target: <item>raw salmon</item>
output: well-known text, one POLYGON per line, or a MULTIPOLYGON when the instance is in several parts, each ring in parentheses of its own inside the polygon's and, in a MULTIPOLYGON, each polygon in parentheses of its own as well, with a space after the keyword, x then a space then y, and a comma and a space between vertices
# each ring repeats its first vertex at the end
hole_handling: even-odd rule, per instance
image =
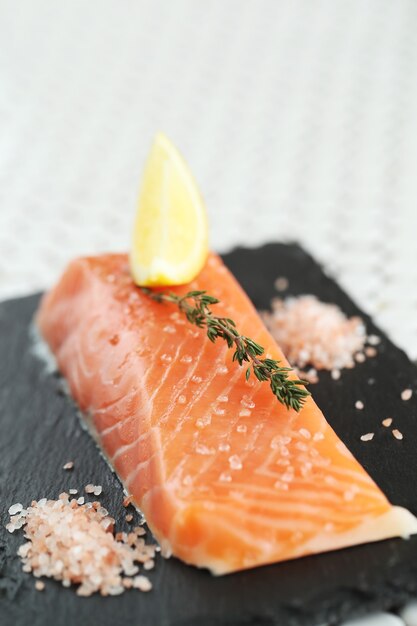
MULTIPOLYGON (((271 393, 268 384, 245 378, 243 369, 231 361, 231 352, 221 340, 212 345, 203 331, 190 325, 173 306, 153 302, 132 283, 125 254, 73 260, 55 288, 44 297, 37 318, 39 328, 51 349, 74 397, 100 446, 164 549, 191 564, 208 568, 216 575, 347 546, 417 533, 417 520, 405 509, 393 506, 333 431, 311 397, 299 414, 283 407, 271 393)), ((240 331, 262 344, 271 357, 287 362, 242 289, 217 256, 212 255, 197 279, 177 292, 193 289, 205 290, 221 300, 214 310, 235 320, 240 331)))

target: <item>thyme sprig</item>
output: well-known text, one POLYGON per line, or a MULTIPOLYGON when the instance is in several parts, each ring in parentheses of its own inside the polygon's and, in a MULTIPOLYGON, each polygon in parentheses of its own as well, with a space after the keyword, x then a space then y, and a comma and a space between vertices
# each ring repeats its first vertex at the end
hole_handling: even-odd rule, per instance
POLYGON ((143 287, 142 291, 156 302, 163 303, 172 303, 176 305, 180 312, 184 314, 190 323, 200 328, 206 328, 207 336, 213 343, 219 338, 223 339, 229 347, 235 349, 232 359, 241 366, 248 363, 245 375, 247 381, 250 377, 252 372, 259 381, 268 381, 272 392, 280 403, 299 412, 305 400, 310 394, 303 386, 309 383, 302 380, 289 378, 291 368, 281 366, 279 361, 269 358, 260 358, 264 353, 264 348, 248 337, 240 334, 234 321, 230 318, 217 316, 211 311, 210 306, 219 303, 218 299, 210 295, 205 291, 190 291, 184 295, 180 296, 172 292, 162 292, 143 287))

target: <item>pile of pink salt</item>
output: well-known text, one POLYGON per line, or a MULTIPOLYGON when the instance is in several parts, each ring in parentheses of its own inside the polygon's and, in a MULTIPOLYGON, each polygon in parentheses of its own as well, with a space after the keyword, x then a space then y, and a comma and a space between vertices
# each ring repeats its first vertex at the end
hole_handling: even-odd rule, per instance
MULTIPOLYGON (((335 381, 339 376, 338 372, 342 369, 354 367, 355 361, 363 362, 367 356, 375 356, 376 350, 372 347, 372 354, 366 354, 365 344, 367 341, 366 330, 362 320, 358 317, 347 318, 337 305, 322 302, 312 295, 305 295, 297 297, 290 297, 284 300, 276 299, 272 300, 272 312, 264 312, 264 321, 292 365, 298 368, 304 368, 309 365, 317 370, 331 370, 334 374, 335 381)), ((368 338, 368 343, 375 346, 379 338, 368 338)))
POLYGON ((25 510, 19 502, 9 508, 10 520, 6 527, 9 532, 23 528, 27 542, 19 547, 18 554, 23 563, 23 571, 32 573, 37 578, 44 576, 61 581, 63 586, 68 587, 73 583, 78 584, 77 595, 87 596, 97 592, 103 595, 119 595, 129 588, 135 588, 148 592, 152 586, 148 578, 138 574, 140 564, 146 570, 152 569, 157 548, 153 545, 146 545, 143 537, 145 530, 140 526, 134 528, 132 532, 113 534, 114 520, 98 501, 85 503, 83 498, 71 499, 67 493, 61 493, 58 500, 42 499, 31 503, 25 510))

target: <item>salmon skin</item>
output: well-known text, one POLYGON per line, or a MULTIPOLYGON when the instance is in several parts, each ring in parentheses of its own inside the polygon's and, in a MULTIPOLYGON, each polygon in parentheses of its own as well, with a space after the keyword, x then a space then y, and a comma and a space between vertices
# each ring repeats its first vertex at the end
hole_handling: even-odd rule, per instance
MULTIPOLYGON (((222 574, 306 555, 417 532, 417 520, 405 509, 391 505, 385 496, 336 435, 311 397, 298 414, 279 403, 266 383, 245 379, 244 370, 231 360, 232 352, 221 339, 212 344, 204 332, 187 322, 174 305, 155 303, 131 282, 127 255, 107 255, 73 260, 58 283, 42 300, 37 317, 38 327, 55 356, 60 369, 91 430, 136 505, 144 512, 148 525, 164 550, 189 563, 222 574)), ((240 331, 264 346, 269 357, 288 363, 241 287, 216 255, 211 255, 196 281, 172 291, 204 290, 221 300, 214 308, 217 313, 234 319, 240 331)))

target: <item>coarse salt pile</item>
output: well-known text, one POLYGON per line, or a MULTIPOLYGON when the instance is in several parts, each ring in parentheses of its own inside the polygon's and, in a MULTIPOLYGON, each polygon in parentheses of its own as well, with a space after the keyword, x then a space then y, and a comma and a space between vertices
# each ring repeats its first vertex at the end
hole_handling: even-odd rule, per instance
POLYGON ((73 583, 78 584, 77 595, 88 596, 96 592, 106 595, 119 595, 129 588, 136 588, 148 592, 152 586, 147 577, 138 574, 140 563, 146 570, 153 567, 156 549, 155 545, 146 545, 142 536, 145 530, 141 527, 136 527, 133 532, 113 534, 114 521, 98 501, 80 504, 66 493, 62 493, 57 501, 44 498, 34 502, 25 510, 20 503, 11 506, 9 512, 11 516, 6 528, 11 533, 23 527, 27 542, 17 549, 25 572, 32 572, 35 577, 47 576, 62 581, 63 586, 68 587, 73 583))
POLYGON ((264 319, 267 326, 281 347, 291 364, 300 368, 310 365, 317 369, 323 369, 337 371, 341 369, 354 367, 356 353, 362 353, 366 340, 366 330, 362 320, 358 317, 347 318, 337 305, 320 302, 314 295, 305 295, 297 297, 291 297, 284 300, 276 299, 272 301, 272 313, 264 312, 264 319))

